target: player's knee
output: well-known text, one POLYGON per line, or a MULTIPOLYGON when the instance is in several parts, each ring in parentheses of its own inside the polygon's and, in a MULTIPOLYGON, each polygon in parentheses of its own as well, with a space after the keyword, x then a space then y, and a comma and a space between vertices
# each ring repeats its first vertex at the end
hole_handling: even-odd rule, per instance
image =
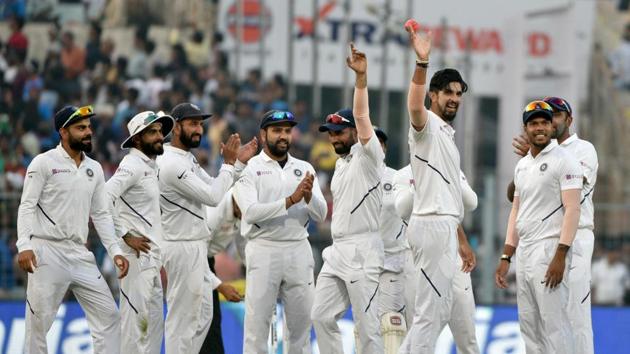
POLYGON ((325 326, 330 324, 336 322, 335 317, 322 311, 315 311, 315 310, 311 312, 311 321, 312 321, 314 325, 321 325, 325 326))

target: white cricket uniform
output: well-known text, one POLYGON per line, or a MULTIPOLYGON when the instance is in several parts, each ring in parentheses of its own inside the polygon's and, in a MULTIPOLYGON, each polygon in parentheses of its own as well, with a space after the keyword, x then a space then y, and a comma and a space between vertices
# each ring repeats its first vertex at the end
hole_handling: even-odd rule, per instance
POLYGON ((582 170, 573 156, 566 149, 558 148, 557 141, 553 141, 534 158, 530 152, 517 163, 514 176, 515 196, 519 198, 519 206, 515 225, 519 240, 516 255, 517 300, 520 328, 528 353, 574 353, 571 329, 567 313, 568 297, 568 275, 571 265, 570 252, 566 264, 565 274, 561 283, 552 290, 544 285, 545 274, 557 248, 561 231, 564 212, 562 208, 561 191, 573 189, 582 189, 582 170))
POLYGON ((581 210, 578 230, 572 248, 572 261, 569 276, 569 319, 572 327, 575 344, 575 354, 590 354, 594 353, 591 313, 591 263, 594 244, 594 214, 593 195, 597 177, 598 161, 596 150, 591 143, 578 138, 577 134, 573 134, 560 144, 576 158, 581 166, 585 180, 582 191, 581 210))
POLYGON ((337 320, 351 304, 355 324, 358 328, 359 340, 365 354, 384 352, 378 315, 378 297, 379 277, 383 267, 384 259, 383 242, 379 234, 379 220, 382 198, 381 181, 384 169, 384 153, 375 132, 369 140, 365 145, 358 142, 352 146, 348 155, 337 160, 331 183, 331 190, 333 197, 333 210, 331 228, 333 244, 323 251, 324 264, 318 276, 315 293, 315 299, 311 316, 316 333, 320 352, 329 354, 342 353, 343 348, 337 320))
MULTIPOLYGON (((470 274, 460 270, 463 262, 458 252, 457 257, 457 268, 453 280, 453 302, 448 323, 454 338, 458 353, 479 353, 479 346, 476 339, 475 326, 475 314, 476 310, 470 274)), ((409 219, 413 206, 414 182, 410 164, 395 173, 394 181, 396 192, 396 203, 398 215, 405 219, 409 219)), ((468 183, 464 173, 460 171, 460 179, 464 209, 468 212, 474 211, 477 206, 477 196, 468 183)), ((408 271, 406 275, 406 297, 409 310, 406 314, 407 319, 413 318, 413 305, 416 293, 415 286, 417 282, 413 267, 407 267, 408 271)))
POLYGON ((382 207, 380 215, 380 234, 383 240, 384 248, 384 269, 380 276, 379 299, 379 319, 384 313, 393 312, 397 312, 404 313, 405 309, 404 284, 405 277, 404 268, 407 258, 409 248, 405 234, 407 222, 403 220, 396 214, 395 205, 394 176, 397 171, 386 166, 381 183, 382 195, 382 207))
POLYGON ((180 353, 194 353, 199 351, 211 324, 213 311, 212 290, 218 287, 222 282, 210 271, 207 259, 207 245, 210 234, 204 215, 204 205, 217 206, 236 178, 239 171, 234 166, 223 164, 217 177, 213 178, 204 171, 190 152, 165 144, 164 154, 157 157, 158 175, 161 197, 160 202, 164 242, 162 248, 163 264, 167 274, 166 298, 168 311, 165 322, 165 345, 167 354, 180 353))
POLYGON ((32 250, 35 254, 37 266, 32 274, 28 274, 26 321, 25 353, 47 353, 46 335, 56 317, 57 311, 67 290, 72 290, 86 314, 92 338, 94 353, 120 353, 120 317, 110 290, 97 267, 93 253, 85 248, 88 234, 88 223, 91 219, 110 257, 123 254, 115 236, 114 226, 108 206, 103 172, 101 165, 84 154, 79 167, 60 144, 56 148, 36 156, 28 167, 18 213, 17 227, 18 231, 18 251, 32 250))
POLYGON ((240 220, 234 216, 233 205, 233 189, 230 189, 225 195, 217 207, 205 207, 206 222, 210 231, 210 238, 208 244, 208 258, 213 257, 217 254, 226 250, 232 242, 236 242, 240 237, 240 220))
POLYGON ((266 353, 270 322, 278 297, 283 303, 288 333, 284 335, 286 352, 292 354, 310 352, 310 312, 312 307, 314 294, 314 261, 308 237, 307 228, 311 218, 321 223, 327 215, 327 205, 316 177, 312 189, 312 198, 308 204, 303 200, 287 209, 285 199, 292 194, 308 172, 315 176, 315 171, 310 163, 293 157, 289 154, 284 168, 262 151, 251 159, 234 188, 235 198, 242 212, 241 231, 247 242, 245 248, 247 273, 246 277, 244 335, 244 353, 266 353))
POLYGON ((163 306, 163 293, 160 272, 162 262, 160 245, 163 241, 160 210, 160 194, 157 175, 157 166, 154 160, 148 157, 138 149, 131 148, 129 153, 124 157, 114 175, 107 181, 106 186, 117 235, 120 239, 120 244, 129 263, 129 274, 120 281, 121 343, 121 353, 155 353, 160 352, 164 329, 163 306), (151 240, 150 245, 151 250, 147 253, 140 252, 140 256, 136 257, 136 252, 123 241, 121 237, 128 233, 138 236, 144 236, 151 240))
POLYGON ((457 272, 457 228, 464 215, 460 177, 460 156, 454 141, 454 129, 430 110, 426 124, 420 132, 410 126, 409 131, 410 161, 416 188, 414 196, 413 207, 407 235, 413 254, 416 271, 417 291, 413 324, 406 337, 401 348, 401 353, 433 353, 438 336, 451 317, 451 310, 453 298, 454 277, 457 272))

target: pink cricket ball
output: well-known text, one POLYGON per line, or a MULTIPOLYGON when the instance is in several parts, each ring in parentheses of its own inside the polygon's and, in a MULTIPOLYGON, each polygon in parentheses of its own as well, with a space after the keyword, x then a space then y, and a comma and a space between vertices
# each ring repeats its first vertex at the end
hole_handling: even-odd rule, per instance
POLYGON ((413 32, 418 32, 420 25, 416 20, 412 19, 408 19, 405 23, 404 26, 406 29, 409 25, 415 31, 413 32))

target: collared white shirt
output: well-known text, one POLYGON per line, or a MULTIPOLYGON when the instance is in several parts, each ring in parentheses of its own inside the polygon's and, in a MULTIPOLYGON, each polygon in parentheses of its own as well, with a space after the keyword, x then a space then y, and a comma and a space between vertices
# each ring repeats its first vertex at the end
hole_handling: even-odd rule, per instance
POLYGON ((233 189, 230 189, 221 201, 216 207, 212 207, 206 206, 206 221, 211 234, 208 244, 208 257, 212 257, 217 254, 227 249, 232 242, 237 242, 241 241, 240 228, 241 220, 234 216, 233 193, 233 189))
POLYGON ((381 185, 383 195, 382 200, 382 206, 380 216, 380 233, 383 240, 386 258, 389 254, 397 253, 407 248, 404 235, 406 228, 406 222, 396 215, 395 204, 394 176, 397 171, 387 166, 386 165, 384 172, 381 185))
POLYGON ((379 231, 379 221, 382 197, 381 181, 384 169, 384 152, 377 137, 374 132, 369 141, 364 145, 358 142, 352 146, 349 154, 344 157, 337 159, 334 173, 331 182, 331 190, 333 198, 333 209, 331 227, 331 231, 333 239, 339 238, 348 235, 356 235, 379 231))
POLYGON ((108 194, 117 236, 120 238, 129 232, 137 236, 145 236, 152 241, 151 252, 155 254, 163 239, 162 234, 160 203, 160 194, 157 175, 157 166, 154 160, 148 157, 138 149, 132 148, 120 163, 118 168, 112 177, 106 182, 106 189, 108 194))
POLYGON ((327 205, 319 185, 315 171, 311 164, 305 161, 295 158, 288 154, 288 159, 284 167, 270 157, 262 150, 258 155, 250 159, 248 165, 244 170, 234 189, 235 198, 242 212, 241 231, 244 237, 249 240, 261 239, 273 241, 294 241, 304 239, 308 237, 307 229, 310 218, 320 223, 325 219, 327 212, 327 205), (285 199, 291 195, 306 175, 306 171, 315 176, 312 191, 312 197, 308 205, 303 199, 287 209, 285 199))
MULTIPOLYGON (((397 215, 407 221, 409 220, 413 206, 413 198, 415 191, 415 182, 412 175, 411 166, 408 165, 395 172, 394 179, 395 202, 397 215)), ((460 171, 460 182, 462 190, 463 205, 466 212, 471 212, 475 210, 478 203, 478 199, 477 195, 468 183, 467 179, 463 171, 460 171)))
POLYGON ((111 257, 122 254, 115 231, 107 200, 104 177, 101 165, 84 154, 79 167, 60 144, 55 148, 36 156, 28 167, 18 213, 18 248, 19 252, 32 249, 31 237, 55 240, 71 240, 81 245, 86 244, 89 229, 88 224, 90 217, 103 244, 111 257))
POLYGON ((386 166, 384 172, 380 187, 383 193, 380 217, 380 234, 383 241, 385 256, 384 269, 391 271, 401 271, 404 264, 405 255, 400 252, 409 248, 405 234, 407 223, 396 214, 395 203, 394 176, 397 171, 391 168, 386 166))
POLYGON ((189 241, 200 240, 208 238, 210 233, 207 227, 204 215, 203 205, 217 206, 227 191, 232 186, 243 164, 237 161, 236 166, 223 164, 217 177, 211 177, 201 167, 192 153, 172 146, 165 143, 164 154, 157 157, 159 186, 160 192, 160 205, 162 212, 162 223, 164 239, 168 241, 189 241))
POLYGON ((464 213, 460 180, 460 156, 454 141, 455 130, 446 122, 429 110, 426 125, 421 131, 417 131, 410 125, 409 132, 410 161, 416 188, 413 206, 413 215, 421 216, 434 215, 450 215, 455 217, 461 222, 464 213))
POLYGON ((581 210, 579 222, 579 228, 584 228, 592 230, 594 227, 594 214, 593 195, 597 177, 598 165, 598 157, 594 146, 588 141, 580 139, 577 134, 573 134, 564 141, 560 145, 570 152, 578 161, 582 169, 586 181, 583 186, 581 204, 581 210))
POLYGON ((576 189, 582 189, 582 170, 576 159, 566 149, 558 148, 557 141, 553 140, 534 158, 530 152, 517 163, 514 176, 515 191, 514 195, 519 197, 519 207, 516 222, 516 228, 519 238, 519 244, 529 244, 544 238, 560 236, 564 212, 562 205, 561 193, 565 190, 576 189))

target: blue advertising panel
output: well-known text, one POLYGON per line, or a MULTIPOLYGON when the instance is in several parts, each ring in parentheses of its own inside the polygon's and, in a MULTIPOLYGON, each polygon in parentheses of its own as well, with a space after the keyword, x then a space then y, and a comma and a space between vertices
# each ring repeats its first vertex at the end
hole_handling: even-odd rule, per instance
MULTIPOLYGON (((519 331, 516 308, 512 306, 479 306, 476 315, 476 330, 478 342, 484 354, 526 354, 519 331)), ((50 353, 86 354, 92 352, 91 339, 88 326, 83 312, 78 303, 69 302, 62 305, 47 337, 50 353)), ((625 354, 630 346, 630 308, 611 308, 594 307, 592 313, 596 353, 625 354)), ((0 352, 10 354, 23 353, 25 305, 21 302, 0 302, 0 352)), ((244 307, 243 303, 222 303, 222 321, 224 342, 228 354, 241 354, 242 350, 244 307)), ((354 328, 350 311, 349 310, 339 322, 343 340, 344 353, 354 353, 354 328)), ((435 354, 456 354, 450 330, 445 329, 438 340, 435 354)), ((283 328, 282 309, 279 305, 276 327, 278 334, 277 349, 281 353, 283 328)), ((319 354, 313 332, 312 337, 313 354, 319 354)))

